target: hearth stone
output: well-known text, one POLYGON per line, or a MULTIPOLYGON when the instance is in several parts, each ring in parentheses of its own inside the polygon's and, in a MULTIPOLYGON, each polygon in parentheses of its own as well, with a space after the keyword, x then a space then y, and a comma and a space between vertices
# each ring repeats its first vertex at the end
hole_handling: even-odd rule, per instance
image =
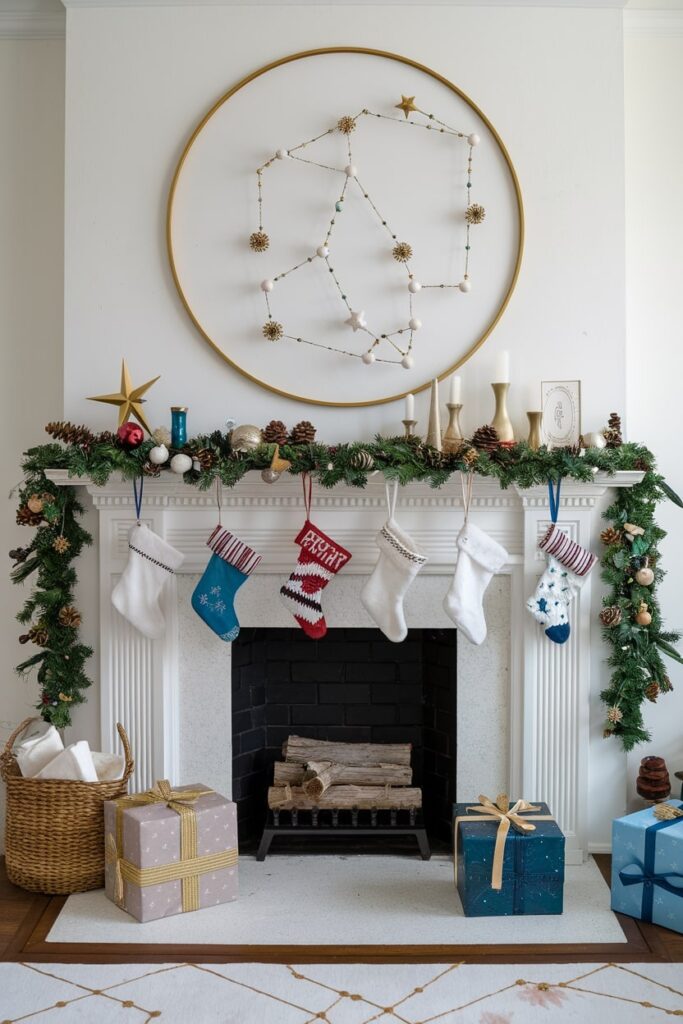
POLYGON ((411 630, 404 644, 394 645, 375 629, 333 629, 320 641, 305 640, 298 629, 243 629, 232 647, 233 796, 238 808, 238 823, 241 849, 259 839, 266 820, 268 786, 272 784, 273 763, 281 758, 281 746, 291 733, 313 738, 351 742, 412 742, 414 785, 423 788, 424 822, 431 836, 446 839, 450 829, 450 808, 455 793, 456 747, 456 632, 451 629, 411 630))

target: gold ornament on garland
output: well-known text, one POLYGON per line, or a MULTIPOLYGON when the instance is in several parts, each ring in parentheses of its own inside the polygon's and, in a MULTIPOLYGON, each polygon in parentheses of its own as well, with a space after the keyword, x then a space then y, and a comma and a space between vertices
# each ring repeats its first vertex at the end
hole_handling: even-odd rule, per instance
POLYGON ((291 462, 280 457, 279 452, 279 444, 274 444, 274 452, 272 458, 270 467, 262 470, 261 476, 264 482, 271 484, 276 482, 282 473, 291 467, 291 462))
POLYGON ((276 321, 271 319, 264 324, 262 330, 263 336, 270 341, 278 341, 283 337, 284 331, 282 324, 276 321))
POLYGON ((413 250, 409 243, 405 242, 398 242, 394 247, 392 251, 393 258, 398 262, 407 262, 413 257, 413 250))
POLYGON ((73 702, 73 697, 64 693, 60 691, 58 696, 60 701, 65 703, 69 703, 73 702))
POLYGON ((652 621, 652 616, 649 610, 646 602, 641 602, 639 606, 638 611, 635 616, 636 623, 641 626, 649 626, 652 621))
POLYGON ((599 614, 600 622, 606 627, 611 628, 619 626, 622 620, 622 609, 618 606, 614 605, 604 607, 599 614))
POLYGON ((263 436, 261 431, 258 427, 251 424, 245 424, 234 427, 230 438, 233 451, 240 453, 245 453, 255 450, 263 441, 263 436))
POLYGON ((608 707, 607 715, 607 719, 611 724, 616 725, 622 721, 623 717, 623 713, 619 706, 615 706, 608 707))
POLYGON ((626 522, 623 527, 626 538, 631 542, 635 541, 636 538, 644 535, 645 529, 635 524, 626 522))
POLYGON ((264 252, 269 248, 270 240, 266 232, 261 230, 253 232, 250 236, 249 241, 250 248, 255 252, 260 253, 264 252))
POLYGON ((409 96, 402 95, 401 102, 395 105, 396 108, 402 110, 407 120, 410 113, 413 112, 419 112, 419 108, 415 104, 415 96, 409 96))
POLYGON ((486 214, 485 208, 481 205, 475 203, 468 206, 465 213, 465 219, 468 225, 476 225, 480 224, 484 221, 486 214))
POLYGON ((655 577, 653 569, 649 566, 649 559, 645 558, 644 564, 637 571, 635 575, 636 582, 640 585, 648 587, 651 586, 654 581, 655 577))
POLYGON ((78 610, 73 606, 63 606, 58 613, 58 620, 61 625, 68 628, 77 628, 81 623, 81 616, 78 610))
POLYGON ((67 552, 70 547, 70 543, 68 539, 62 535, 58 535, 54 540, 52 546, 55 551, 59 554, 63 554, 67 552))
POLYGON ((172 438, 170 430, 164 426, 159 426, 153 431, 151 436, 154 441, 156 446, 160 447, 161 446, 169 447, 171 444, 172 438))
POLYGON ((158 376, 135 388, 132 387, 131 378, 125 360, 122 360, 120 392, 88 398, 88 400, 117 406, 119 410, 118 421, 119 427, 133 416, 150 435, 151 430, 143 414, 142 406, 146 400, 142 397, 159 378, 158 376))

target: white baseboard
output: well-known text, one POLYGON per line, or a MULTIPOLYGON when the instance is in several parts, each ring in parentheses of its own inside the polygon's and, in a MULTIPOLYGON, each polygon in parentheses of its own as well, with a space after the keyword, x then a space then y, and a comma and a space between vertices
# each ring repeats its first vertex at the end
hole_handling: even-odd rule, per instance
POLYGON ((587 849, 590 854, 611 854, 611 843, 604 843, 587 842, 587 849))

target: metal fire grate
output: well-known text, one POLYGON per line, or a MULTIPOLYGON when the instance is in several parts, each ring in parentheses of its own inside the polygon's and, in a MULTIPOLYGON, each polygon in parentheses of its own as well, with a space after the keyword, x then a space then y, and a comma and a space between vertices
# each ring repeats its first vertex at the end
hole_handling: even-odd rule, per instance
POLYGON ((424 861, 430 859, 431 852, 421 810, 385 809, 330 810, 324 809, 300 810, 270 810, 256 856, 257 861, 264 861, 274 838, 313 836, 319 837, 344 836, 364 837, 375 836, 390 837, 413 836, 417 842, 420 855, 424 861))

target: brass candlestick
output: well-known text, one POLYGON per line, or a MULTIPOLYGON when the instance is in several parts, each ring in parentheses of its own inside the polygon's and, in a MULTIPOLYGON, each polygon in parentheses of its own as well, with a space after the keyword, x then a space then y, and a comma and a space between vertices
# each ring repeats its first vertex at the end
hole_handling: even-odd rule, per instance
POLYGON ((449 403, 446 404, 449 412, 449 420, 448 425, 443 435, 443 450, 446 452, 458 452, 463 436, 459 420, 460 412, 463 406, 459 403, 449 403))
POLYGON ((541 423, 542 415, 542 411, 528 411, 527 415, 529 422, 528 446, 533 450, 538 450, 542 444, 541 423))
POLYGON ((414 435, 414 431, 418 421, 415 419, 403 419, 402 422, 404 426, 404 437, 409 438, 414 435))
POLYGON ((495 429, 497 433, 499 442, 504 445, 510 445, 514 444, 514 434, 512 424, 509 417, 507 409, 507 393, 510 386, 508 382, 497 382, 491 384, 495 397, 496 403, 495 414, 491 424, 495 429))

